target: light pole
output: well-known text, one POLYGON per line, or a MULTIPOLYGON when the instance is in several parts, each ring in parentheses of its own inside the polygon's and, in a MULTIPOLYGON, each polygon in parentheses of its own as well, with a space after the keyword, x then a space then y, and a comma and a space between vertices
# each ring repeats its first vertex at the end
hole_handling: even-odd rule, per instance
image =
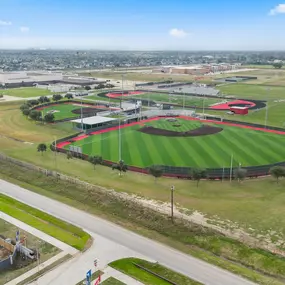
POLYGON ((171 219, 173 223, 174 213, 174 193, 175 187, 173 184, 171 187, 171 219))
MULTIPOLYGON (((266 104, 266 108, 265 123, 265 130, 267 128, 268 114, 268 107, 269 101, 267 101, 266 104)), ((268 93, 268 99, 269 97, 270 88, 267 89, 268 93)))
POLYGON ((203 119, 205 119, 205 94, 202 95, 204 95, 203 100, 203 119))
POLYGON ((82 95, 81 98, 81 130, 83 133, 83 108, 82 95))

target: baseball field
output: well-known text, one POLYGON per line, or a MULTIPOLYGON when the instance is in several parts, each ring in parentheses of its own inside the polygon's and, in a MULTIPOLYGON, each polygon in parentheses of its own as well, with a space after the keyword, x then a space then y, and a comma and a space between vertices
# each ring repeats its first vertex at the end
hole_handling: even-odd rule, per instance
POLYGON ((187 117, 174 120, 170 120, 166 118, 156 118, 121 127, 120 133, 117 127, 111 129, 95 132, 88 136, 63 146, 64 148, 69 149, 70 145, 81 146, 83 154, 92 155, 102 155, 103 159, 115 162, 119 161, 119 138, 121 138, 121 150, 122 158, 127 165, 142 167, 148 167, 152 165, 162 165, 186 167, 220 168, 225 167, 230 167, 231 159, 233 155, 233 166, 255 166, 273 163, 280 162, 285 160, 285 151, 284 147, 285 139, 285 133, 276 133, 273 131, 265 131, 242 126, 193 120, 187 117))

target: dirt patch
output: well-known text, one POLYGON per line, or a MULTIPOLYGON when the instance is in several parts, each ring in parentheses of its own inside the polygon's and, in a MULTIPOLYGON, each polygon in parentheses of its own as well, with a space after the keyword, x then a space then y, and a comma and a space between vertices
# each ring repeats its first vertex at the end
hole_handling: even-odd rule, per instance
MULTIPOLYGON (((95 115, 100 112, 104 111, 104 109, 91 108, 85 107, 86 108, 82 108, 82 114, 85 115, 95 115)), ((76 109, 72 110, 72 113, 77 114, 79 114, 80 116, 81 112, 81 108, 76 109)))
POLYGON ((163 136, 174 137, 186 137, 201 136, 215 134, 220 132, 224 129, 222 128, 216 127, 208 125, 202 125, 202 126, 196 129, 184 132, 179 132, 168 130, 156 128, 149 126, 144 127, 138 130, 139 131, 147 134, 163 136))

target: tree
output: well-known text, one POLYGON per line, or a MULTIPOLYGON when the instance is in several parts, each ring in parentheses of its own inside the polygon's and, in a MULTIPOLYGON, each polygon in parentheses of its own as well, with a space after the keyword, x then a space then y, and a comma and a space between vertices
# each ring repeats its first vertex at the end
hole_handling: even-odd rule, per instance
POLYGON ((27 116, 28 117, 30 113, 30 110, 28 109, 23 109, 22 111, 23 115, 27 116))
POLYGON ((207 178, 207 171, 205 169, 193 168, 191 170, 191 177, 192 179, 197 181, 197 187, 198 187, 200 180, 203 179, 207 178))
POLYGON ((91 89, 91 87, 90 86, 86 86, 84 87, 86 91, 92 90, 91 89))
POLYGON ((155 178, 155 182, 157 182, 157 178, 161 177, 163 174, 163 169, 157 166, 151 166, 149 169, 149 173, 155 178))
POLYGON ((53 113, 47 113, 44 117, 44 121, 48 123, 53 123, 55 118, 53 113))
POLYGON ((271 168, 270 169, 270 173, 272 177, 276 178, 276 182, 279 183, 279 178, 284 177, 285 177, 285 167, 281 166, 275 166, 271 168))
POLYGON ((273 67, 277 69, 281 69, 283 67, 283 63, 281 62, 275 62, 277 63, 273 63, 273 67))
POLYGON ((63 97, 62 96, 58 94, 54 94, 52 98, 54 102, 55 101, 60 101, 63 97))
POLYGON ((97 164, 101 164, 103 163, 103 159, 102 156, 101 156, 95 155, 97 156, 90 156, 89 158, 89 162, 94 165, 94 169, 95 171, 95 167, 97 164))
POLYGON ((70 99, 74 98, 73 97, 73 95, 71 94, 67 94, 66 93, 65 98, 70 99))
POLYGON ((122 172, 126 172, 128 168, 126 164, 125 164, 123 160, 121 160, 117 163, 119 164, 113 164, 112 166, 112 170, 116 170, 115 169, 119 171, 119 175, 121 176, 122 172))
POLYGON ((29 116, 32 120, 39 121, 41 120, 41 112, 36 110, 32 110, 29 115, 29 116))
POLYGON ((67 158, 68 160, 73 158, 73 156, 71 152, 69 150, 67 153, 67 158))
POLYGON ((239 182, 245 178, 247 173, 247 170, 239 167, 240 168, 235 169, 234 174, 234 176, 239 182))
POLYGON ((43 104, 42 103, 50 102, 50 99, 49 98, 45 96, 42 96, 38 99, 39 103, 43 104))
POLYGON ((30 100, 26 102, 27 105, 33 107, 31 106, 35 106, 39 104, 39 101, 34 99, 30 100))
POLYGON ((37 146, 37 151, 42 153, 43 156, 43 152, 47 151, 47 147, 46 144, 42 143, 37 146))

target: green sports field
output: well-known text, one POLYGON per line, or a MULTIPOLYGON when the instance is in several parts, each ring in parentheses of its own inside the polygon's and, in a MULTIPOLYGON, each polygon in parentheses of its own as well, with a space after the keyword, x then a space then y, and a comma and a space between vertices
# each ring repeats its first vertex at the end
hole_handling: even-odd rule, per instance
MULTIPOLYGON (((240 162, 244 166, 254 166, 284 161, 285 159, 285 135, 281 135, 237 127, 207 123, 209 125, 223 128, 223 130, 217 134, 192 137, 170 137, 146 134, 138 131, 144 125, 135 125, 121 129, 122 151, 122 158, 127 165, 142 167, 147 167, 153 165, 163 165, 189 167, 217 168, 230 166, 231 156, 233 154, 233 166, 238 166, 240 162)), ((81 146, 83 153, 90 155, 102 155, 103 159, 110 160, 117 163, 119 156, 119 134, 118 130, 90 136, 73 144, 77 146, 81 146)), ((161 118, 160 120, 149 122, 145 124, 151 126, 162 129, 177 131, 183 131, 192 130, 200 127, 202 122, 179 119, 175 124, 180 123, 180 128, 174 127, 174 123, 161 118)), ((65 149, 69 149, 68 145, 65 149)))
POLYGON ((53 94, 48 90, 34 87, 25 87, 21 88, 15 88, 0 90, 0 94, 12 96, 17 97, 25 98, 43 96, 49 95, 53 94))
POLYGON ((74 113, 71 111, 80 108, 80 106, 75 104, 65 104, 64 103, 60 104, 51 106, 48 106, 41 110, 43 113, 43 115, 45 115, 50 112, 51 112, 54 114, 55 120, 59 120, 67 118, 75 118, 81 116, 79 115, 74 113))
MULTIPOLYGON (((143 93, 145 94, 137 95, 130 98, 151 100, 159 102, 168 102, 170 103, 183 105, 183 100, 185 100, 185 105, 188 106, 193 106, 202 107, 203 105, 204 97, 191 96, 175 95, 171 94, 171 96, 168 95, 170 94, 162 93, 143 93), (184 99, 182 98, 185 97, 184 99)), ((213 98, 209 98, 205 97, 205 99, 204 106, 207 107, 219 102, 222 102, 222 100, 218 98, 217 99, 213 98)))

